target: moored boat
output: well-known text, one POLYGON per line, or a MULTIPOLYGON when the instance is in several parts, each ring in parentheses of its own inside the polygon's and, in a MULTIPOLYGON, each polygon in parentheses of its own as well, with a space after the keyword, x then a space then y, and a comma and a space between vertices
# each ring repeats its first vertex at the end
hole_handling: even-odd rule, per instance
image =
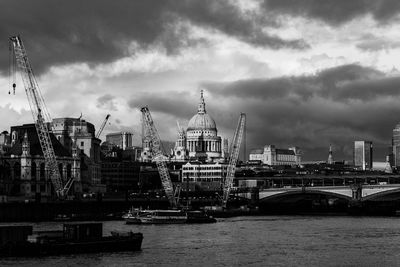
POLYGON ((67 254, 102 252, 131 251, 135 251, 140 250, 143 238, 142 233, 124 232, 114 232, 109 236, 103 236, 102 232, 102 223, 72 223, 68 224, 64 224, 62 231, 42 231, 32 233, 32 226, 4 226, 0 227, 0 233, 6 233, 0 240, 0 256, 41 256, 67 254))
POLYGON ((211 216, 209 216, 206 212, 198 210, 194 211, 195 210, 145 210, 133 209, 123 216, 123 218, 127 224, 170 224, 193 223, 215 223, 216 219, 211 216))
POLYGON ((186 212, 179 210, 148 210, 141 212, 137 218, 139 219, 141 224, 182 224, 187 222, 187 216, 186 212))
POLYGON ((133 210, 129 210, 128 213, 125 214, 121 217, 125 220, 126 224, 139 224, 141 223, 140 216, 144 214, 147 214, 147 210, 135 209, 131 209, 133 210))

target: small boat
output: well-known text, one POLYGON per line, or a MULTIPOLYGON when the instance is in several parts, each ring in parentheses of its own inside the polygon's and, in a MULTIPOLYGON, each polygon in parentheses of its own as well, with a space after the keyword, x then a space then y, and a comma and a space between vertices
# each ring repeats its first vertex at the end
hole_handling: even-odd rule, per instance
POLYGON ((107 252, 128 251, 135 251, 140 250, 143 238, 142 233, 124 232, 112 232, 110 236, 103 236, 102 223, 69 223, 63 225, 63 230, 59 231, 42 231, 32 232, 32 226, 0 226, 0 256, 10 256, 14 257, 19 256, 25 257, 34 256, 41 256, 69 254, 107 252))
POLYGON ((125 220, 126 224, 139 224, 141 223, 140 216, 144 214, 147 214, 147 210, 136 209, 132 209, 128 211, 129 212, 125 214, 121 217, 125 220))

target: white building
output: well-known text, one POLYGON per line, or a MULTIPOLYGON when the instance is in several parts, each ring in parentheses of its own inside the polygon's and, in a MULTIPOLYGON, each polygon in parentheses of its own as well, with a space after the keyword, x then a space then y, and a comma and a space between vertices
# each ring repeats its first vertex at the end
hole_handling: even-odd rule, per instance
POLYGON ((205 164, 200 162, 194 161, 196 162, 189 162, 182 166, 182 183, 188 182, 191 188, 195 188, 197 187, 203 190, 219 190, 222 188, 223 180, 226 176, 227 170, 227 164, 221 163, 211 163, 205 164))
POLYGON ((249 155, 249 161, 260 161, 264 164, 271 165, 269 166, 278 165, 299 165, 301 162, 301 156, 299 148, 293 147, 286 149, 279 149, 272 145, 267 145, 262 149, 256 149, 251 151, 249 155))

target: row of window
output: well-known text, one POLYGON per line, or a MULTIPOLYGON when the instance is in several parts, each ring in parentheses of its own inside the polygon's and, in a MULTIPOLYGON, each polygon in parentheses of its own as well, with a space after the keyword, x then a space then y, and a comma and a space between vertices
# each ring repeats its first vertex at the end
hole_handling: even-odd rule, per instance
POLYGON ((203 173, 193 172, 185 172, 187 173, 183 173, 182 176, 185 177, 188 175, 191 176, 199 177, 204 176, 218 176, 220 177, 224 175, 224 173, 220 172, 207 172, 203 173))
POLYGON ((291 155, 286 155, 278 154, 277 156, 277 160, 280 161, 295 161, 295 156, 291 155))
MULTIPOLYGON (((216 166, 214 167, 183 167, 183 170, 201 170, 199 171, 206 170, 221 170, 222 168, 221 166, 216 166)), ((225 169, 227 169, 227 167, 223 168, 225 169)))
MULTIPOLYGON (((189 178, 189 181, 194 182, 219 182, 222 180, 219 178, 189 178)), ((188 181, 187 178, 184 178, 183 181, 186 182, 188 181)))

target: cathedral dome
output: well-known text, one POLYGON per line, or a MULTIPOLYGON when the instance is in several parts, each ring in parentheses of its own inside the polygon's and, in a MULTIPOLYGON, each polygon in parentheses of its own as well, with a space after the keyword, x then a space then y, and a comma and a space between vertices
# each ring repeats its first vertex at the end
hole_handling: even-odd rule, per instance
POLYGON ((189 131, 194 130, 211 130, 216 131, 216 124, 212 117, 208 114, 206 113, 204 97, 203 96, 203 91, 201 91, 201 95, 200 102, 198 106, 198 113, 191 118, 189 122, 187 130, 189 131))
POLYGON ((187 131, 194 130, 216 130, 216 125, 215 121, 211 118, 211 116, 206 113, 202 113, 204 114, 197 114, 192 117, 189 122, 187 131))

